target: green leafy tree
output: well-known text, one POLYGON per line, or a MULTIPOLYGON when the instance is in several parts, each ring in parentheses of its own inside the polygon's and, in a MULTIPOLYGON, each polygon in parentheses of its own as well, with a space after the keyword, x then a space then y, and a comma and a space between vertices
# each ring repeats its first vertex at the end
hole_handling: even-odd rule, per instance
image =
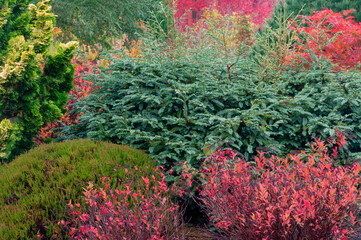
POLYGON ((0 160, 8 160, 29 149, 33 145, 32 138, 44 124, 54 121, 64 113, 63 107, 67 101, 67 94, 72 87, 74 68, 70 61, 77 45, 76 41, 65 44, 60 44, 56 47, 52 46, 53 38, 54 15, 51 11, 50 0, 44 0, 36 5, 28 4, 28 0, 0 0, 0 97, 3 101, 0 101, 0 160))

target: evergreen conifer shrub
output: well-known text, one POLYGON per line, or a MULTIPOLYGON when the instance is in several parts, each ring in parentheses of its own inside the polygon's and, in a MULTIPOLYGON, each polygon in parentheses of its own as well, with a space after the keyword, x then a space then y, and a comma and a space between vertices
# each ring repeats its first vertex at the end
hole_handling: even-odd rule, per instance
POLYGON ((161 164, 170 168, 185 159, 195 167, 199 166, 202 158, 219 148, 232 148, 251 160, 258 150, 280 154, 302 149, 318 135, 325 139, 335 134, 336 130, 349 132, 350 140, 349 150, 355 154, 361 151, 360 105, 361 101, 360 90, 361 82, 359 73, 331 72, 332 66, 329 62, 321 60, 308 69, 297 69, 287 68, 283 71, 276 70, 277 74, 271 71, 264 72, 264 66, 257 66, 251 58, 236 57, 201 45, 193 48, 170 50, 156 46, 143 54, 143 59, 112 59, 113 64, 108 68, 102 69, 102 74, 87 76, 94 79, 95 90, 86 98, 74 105, 75 112, 84 114, 79 118, 80 123, 63 129, 63 139, 80 138, 91 138, 127 144, 146 151, 161 164))
POLYGON ((47 144, 31 150, 27 153, 20 156, 10 163, 0 166, 0 239, 39 239, 40 235, 44 239, 60 239, 67 235, 67 230, 57 227, 61 220, 68 221, 69 219, 66 207, 68 203, 77 203, 84 204, 83 189, 91 182, 98 186, 102 183, 102 177, 106 176, 116 180, 111 187, 113 189, 131 180, 139 179, 143 176, 154 174, 154 170, 155 164, 145 153, 126 146, 96 141, 84 140, 76 140, 61 143, 47 144), (133 172, 133 168, 139 168, 138 172, 133 172))
POLYGON ((71 42, 54 47, 52 43, 54 22, 54 16, 51 12, 50 0, 41 1, 36 6, 32 4, 28 5, 28 0, 15 1, 11 0, 0 0, 0 7, 0 123, 0 161, 9 161, 15 156, 29 149, 33 144, 32 139, 44 124, 57 120, 66 111, 62 108, 67 102, 67 94, 73 86, 74 68, 71 61, 77 42, 71 42))

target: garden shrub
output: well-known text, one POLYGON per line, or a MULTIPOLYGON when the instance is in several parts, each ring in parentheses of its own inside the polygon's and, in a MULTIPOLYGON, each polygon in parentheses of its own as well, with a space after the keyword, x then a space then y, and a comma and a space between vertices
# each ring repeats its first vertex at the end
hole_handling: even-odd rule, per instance
MULTIPOLYGON (((344 236, 352 234, 352 229, 357 223, 356 218, 360 212, 360 205, 361 196, 358 189, 360 181, 359 173, 361 169, 358 163, 348 167, 338 167, 334 165, 334 156, 338 150, 333 146, 334 151, 328 152, 327 145, 318 139, 315 144, 311 145, 309 154, 304 154, 289 155, 285 158, 274 156, 266 158, 264 153, 260 153, 255 163, 246 162, 231 150, 218 151, 205 161, 204 165, 201 169, 201 187, 200 198, 212 223, 225 234, 227 239, 348 239, 344 236)), ((335 142, 341 147, 344 143, 344 139, 340 134, 335 142)), ((184 177, 189 181, 192 177, 185 172, 184 177)))
MULTIPOLYGON (((59 128, 65 125, 70 125, 79 123, 77 117, 81 114, 72 114, 73 109, 72 104, 77 101, 81 101, 83 97, 88 95, 92 90, 92 82, 84 80, 84 75, 97 72, 97 65, 106 65, 110 63, 100 58, 100 50, 85 45, 81 45, 71 62, 75 65, 74 81, 73 82, 74 86, 69 93, 69 99, 64 108, 68 111, 56 122, 50 123, 40 129, 37 135, 33 139, 36 145, 42 145, 47 138, 50 141, 55 138, 59 128)), ((119 48, 125 51, 127 56, 134 58, 140 55, 140 51, 141 41, 130 41, 126 35, 121 39, 113 39, 113 48, 119 48), (129 48, 125 46, 129 44, 129 48)))
POLYGON ((12 122, 8 119, 3 119, 0 123, 0 159, 8 159, 15 147, 16 142, 20 139, 19 134, 20 130, 18 126, 10 123, 12 122))
POLYGON ((354 21, 354 17, 350 15, 354 10, 343 11, 342 13, 336 13, 329 9, 325 9, 321 11, 313 12, 311 16, 299 16, 303 19, 301 24, 294 23, 292 29, 297 32, 297 41, 293 58, 294 60, 297 56, 301 56, 309 61, 313 61, 312 57, 309 51, 312 50, 312 54, 319 57, 321 56, 332 61, 336 70, 353 68, 357 67, 361 60, 361 23, 354 21))
MULTIPOLYGON (((267 146, 267 153, 283 153, 302 149, 318 134, 324 139, 335 134, 335 130, 347 131, 352 139, 349 148, 352 154, 360 153, 361 135, 360 123, 361 118, 360 97, 361 78, 359 73, 333 72, 331 64, 323 60, 313 64, 311 69, 298 69, 286 68, 275 75, 271 70, 265 73, 263 67, 255 63, 252 58, 241 57, 233 52, 222 53, 217 45, 206 45, 210 40, 206 33, 203 38, 193 37, 198 40, 198 45, 191 46, 186 43, 179 46, 168 46, 158 42, 145 39, 141 57, 134 59, 125 57, 121 59, 110 58, 113 64, 100 70, 100 74, 89 75, 87 80, 92 80, 98 88, 80 102, 74 104, 74 111, 83 115, 79 117, 79 124, 64 128, 62 139, 81 138, 85 137, 127 144, 146 151, 168 169, 182 160, 187 160, 196 168, 207 153, 214 151, 221 147, 230 147, 244 155, 247 160, 256 154, 256 149, 267 146)), ((174 169, 178 174, 180 169, 174 169)))
MULTIPOLYGON (((81 207, 80 204, 70 204, 72 221, 63 224, 71 228, 70 235, 72 239, 115 239, 123 240, 127 239, 131 240, 136 239, 182 239, 180 230, 181 224, 181 216, 178 205, 174 204, 169 197, 170 190, 167 186, 164 175, 155 168, 154 175, 140 179, 127 183, 122 184, 122 189, 108 190, 111 183, 111 178, 103 178, 104 185, 101 189, 94 188, 91 183, 85 190, 84 194, 87 207, 85 211, 79 211, 81 207), (137 185, 136 189, 142 189, 137 191, 132 191, 134 185, 137 185), (150 179, 153 179, 154 183, 150 183, 150 179), (160 181, 155 181, 155 179, 160 179, 160 181)), ((129 179, 131 177, 128 171, 129 179)))
POLYGON ((257 32, 254 37, 254 43, 250 52, 251 57, 258 66, 259 71, 256 73, 261 77, 265 77, 265 79, 273 78, 278 79, 285 71, 291 67, 295 69, 301 64, 295 66, 294 62, 298 63, 294 58, 295 52, 296 35, 292 28, 292 22, 296 23, 298 21, 289 21, 291 20, 288 15, 275 16, 270 27, 269 24, 257 32))
POLYGON ((147 167, 154 168, 156 164, 144 153, 126 146, 122 146, 109 143, 86 140, 77 140, 68 142, 43 145, 20 156, 10 163, 0 166, 0 239, 38 239, 37 234, 45 239, 58 239, 62 237, 63 230, 57 227, 60 220, 67 220, 66 206, 70 201, 83 204, 82 191, 91 180, 97 187, 102 176, 108 176, 114 179, 118 179, 118 183, 114 182, 110 188, 115 188, 117 184, 125 182, 129 179, 154 174, 153 170, 147 170, 147 167), (137 166, 142 172, 131 171, 132 166, 137 166), (125 169, 126 165, 131 172, 130 176, 126 174, 125 169))
POLYGON ((11 126, 6 139, 0 147, 1 151, 0 161, 10 161, 17 155, 31 148, 33 144, 32 139, 43 125, 56 120, 65 112, 63 108, 67 101, 67 94, 72 87, 74 68, 71 62, 77 43, 72 41, 66 44, 53 45, 54 16, 51 12, 50 0, 41 1, 36 6, 32 4, 28 5, 28 1, 24 0, 16 1, 0 0, 0 88, 0 122, 4 123, 10 121, 11 126), (43 64, 43 71, 40 69, 43 64))
POLYGON ((254 34, 255 29, 255 25, 250 21, 250 17, 242 15, 236 12, 230 15, 223 15, 216 9, 209 8, 211 9, 204 9, 202 14, 200 20, 195 23, 191 30, 191 31, 202 32, 207 29, 207 34, 212 35, 213 41, 210 41, 209 44, 219 45, 220 49, 224 48, 223 49, 224 53, 230 49, 237 49, 242 43, 246 43, 248 45, 252 45, 252 37, 254 34), (224 29, 227 29, 227 34, 223 34, 225 33, 224 29))
POLYGON ((56 122, 50 123, 40 129, 37 135, 33 138, 36 145, 41 145, 47 138, 53 139, 55 136, 56 129, 64 125, 69 125, 78 123, 77 118, 79 114, 71 114, 70 112, 72 108, 71 104, 85 96, 87 96, 92 90, 91 86, 91 82, 85 81, 82 79, 82 75, 93 72, 95 66, 94 62, 82 60, 75 57, 71 62, 75 65, 74 82, 73 80, 74 87, 70 90, 69 94, 70 98, 64 108, 68 111, 56 122))

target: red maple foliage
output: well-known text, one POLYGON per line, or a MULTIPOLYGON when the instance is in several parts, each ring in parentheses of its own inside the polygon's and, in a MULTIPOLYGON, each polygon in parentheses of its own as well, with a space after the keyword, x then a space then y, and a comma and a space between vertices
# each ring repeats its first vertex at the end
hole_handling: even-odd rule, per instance
POLYGON ((310 16, 299 16, 302 20, 301 24, 294 23, 293 30, 297 31, 298 43, 295 45, 296 51, 291 60, 295 60, 299 56, 301 56, 311 62, 312 62, 310 54, 308 52, 309 49, 317 56, 322 56, 327 59, 331 60, 333 64, 337 64, 334 70, 348 69, 356 67, 361 61, 361 23, 354 21, 354 17, 349 15, 356 10, 348 10, 341 13, 336 13, 329 9, 325 9, 321 11, 316 11, 310 16))
POLYGON ((215 8, 223 15, 227 14, 231 14, 235 12, 240 14, 249 16, 252 22, 258 25, 262 25, 267 18, 272 14, 273 8, 278 1, 279 0, 175 0, 173 4, 174 4, 176 11, 175 17, 181 27, 189 26, 192 27, 195 22, 201 17, 204 8, 215 8))

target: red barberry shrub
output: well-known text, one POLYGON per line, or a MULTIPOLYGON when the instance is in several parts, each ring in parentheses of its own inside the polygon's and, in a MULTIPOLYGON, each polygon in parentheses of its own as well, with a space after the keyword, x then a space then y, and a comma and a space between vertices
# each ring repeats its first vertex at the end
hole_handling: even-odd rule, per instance
MULTIPOLYGON (((329 144, 325 144, 318 139, 309 150, 310 154, 289 155, 284 158, 276 157, 266 158, 262 152, 253 164, 240 159, 232 150, 218 151, 206 160, 202 172, 203 185, 200 193, 200 197, 204 204, 207 213, 214 224, 231 239, 326 239, 343 238, 352 232, 351 227, 356 224, 356 217, 359 212, 360 194, 357 188, 360 180, 359 175, 361 168, 358 164, 348 167, 340 167, 334 166, 332 160, 337 148, 333 147, 333 153, 328 154, 329 144)), ((345 138, 337 136, 337 145, 342 146, 345 138)))
MULTIPOLYGON (((140 181, 132 181, 130 176, 128 181, 114 191, 110 189, 111 182, 110 178, 103 178, 104 187, 99 189, 95 188, 90 184, 84 191, 86 206, 68 204, 71 210, 71 222, 62 222, 62 224, 70 228, 69 236, 73 239, 108 239, 114 240, 118 239, 125 240, 150 239, 154 240, 159 239, 181 239, 181 215, 179 211, 179 207, 171 201, 170 196, 171 191, 167 186, 164 175, 156 170, 150 178, 146 177, 141 177, 140 181)), ((129 175, 130 171, 126 171, 129 175)))
POLYGON ((296 50, 295 56, 300 56, 306 59, 310 62, 314 61, 310 55, 309 50, 318 57, 321 56, 332 61, 333 64, 337 64, 334 70, 348 69, 356 67, 361 60, 361 23, 354 21, 354 17, 350 15, 354 10, 343 11, 342 13, 336 13, 329 9, 325 9, 321 11, 316 11, 310 16, 299 16, 302 20, 301 24, 294 23, 292 29, 296 31, 298 41, 295 46, 296 50))
POLYGON ((236 12, 240 14, 245 16, 249 16, 252 22, 258 25, 262 25, 267 18, 273 13, 273 8, 278 1, 279 0, 265 0, 261 1, 255 0, 221 0, 223 1, 215 0, 175 0, 174 3, 176 12, 175 17, 177 20, 179 25, 183 28, 186 26, 192 27, 195 22, 201 18, 204 9, 216 9, 223 15, 227 14, 230 15, 236 12))

